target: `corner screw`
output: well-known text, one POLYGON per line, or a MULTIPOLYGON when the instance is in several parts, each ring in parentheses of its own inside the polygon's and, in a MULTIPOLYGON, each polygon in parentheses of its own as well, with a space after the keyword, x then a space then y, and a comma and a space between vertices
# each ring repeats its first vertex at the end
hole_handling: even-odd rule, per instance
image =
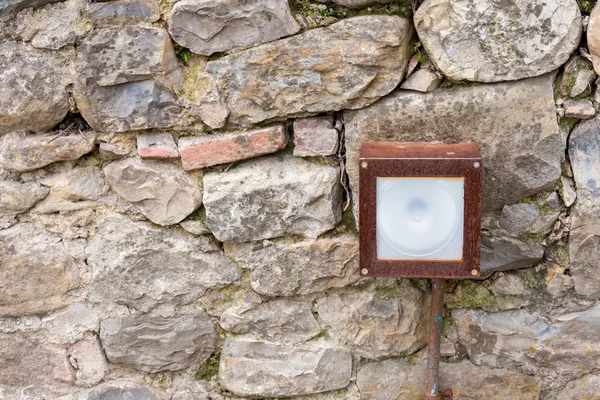
POLYGON ((471 272, 471 274, 475 276, 476 275, 478 274, 478 271, 475 269, 474 268, 471 272))
POLYGON ((476 162, 473 164, 474 168, 479 168, 480 167, 480 163, 478 162, 476 162))
POLYGON ((367 275, 368 273, 368 269, 364 268, 366 269, 362 269, 362 271, 361 271, 363 275, 367 275))
POLYGON ((368 164, 368 163, 363 161, 361 164, 362 168, 367 168, 368 164))

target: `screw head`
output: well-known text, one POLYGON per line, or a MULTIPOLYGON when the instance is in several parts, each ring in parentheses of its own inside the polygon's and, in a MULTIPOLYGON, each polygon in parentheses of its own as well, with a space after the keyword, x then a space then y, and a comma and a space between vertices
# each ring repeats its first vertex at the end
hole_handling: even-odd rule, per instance
POLYGON ((363 161, 361 164, 362 168, 367 168, 368 164, 366 161, 363 161))
POLYGON ((476 275, 478 274, 478 271, 475 269, 474 268, 471 272, 471 274, 475 276, 476 275))
POLYGON ((478 162, 476 162, 473 164, 474 168, 479 168, 480 167, 480 163, 478 162))
POLYGON ((361 271, 363 275, 367 275, 368 273, 368 269, 364 268, 365 269, 361 269, 363 270, 361 271))

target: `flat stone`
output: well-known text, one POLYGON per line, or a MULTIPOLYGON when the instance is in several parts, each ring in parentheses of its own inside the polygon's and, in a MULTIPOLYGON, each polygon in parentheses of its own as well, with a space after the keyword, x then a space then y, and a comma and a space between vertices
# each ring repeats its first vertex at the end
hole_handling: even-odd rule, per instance
POLYGON ((421 92, 430 92, 436 89, 443 80, 443 76, 436 72, 426 68, 417 70, 413 73, 404 81, 400 87, 403 89, 416 91, 421 92))
POLYGON ((225 172, 209 172, 204 177, 204 200, 207 224, 218 241, 244 242, 276 237, 289 233, 314 238, 336 226, 341 219, 341 204, 340 171, 338 166, 318 165, 302 159, 289 156, 269 156, 249 161, 225 172))
POLYGON ((588 24, 587 31, 587 42, 589 51, 592 58, 594 69, 598 75, 600 72, 600 6, 596 5, 591 12, 588 24))
POLYGON ((145 22, 157 22, 160 18, 160 10, 158 1, 154 0, 122 0, 118 1, 89 3, 89 15, 95 26, 100 27, 104 27, 118 25, 135 24, 145 22))
MULTIPOLYGON (((439 141, 453 143, 471 140, 477 142, 483 157, 484 178, 482 203, 484 211, 501 209, 505 204, 513 204, 540 191, 552 189, 561 172, 560 164, 564 156, 564 142, 559 133, 553 91, 553 74, 509 83, 438 89, 430 93, 421 93, 409 91, 397 91, 368 108, 361 110, 344 112, 347 159, 347 168, 354 199, 358 199, 358 156, 362 143, 368 141, 439 141), (526 104, 529 106, 516 108, 515 104, 526 104)), ((354 201, 354 215, 358 218, 358 202, 354 201)))
POLYGON ((60 238, 55 237, 33 224, 27 223, 15 225, 0 232, 0 316, 14 316, 45 313, 67 305, 67 292, 79 285, 79 266, 72 256, 68 252, 60 238))
POLYGON ((214 351, 216 346, 217 334, 211 318, 202 310, 166 317, 145 315, 125 316, 102 321, 100 335, 106 355, 111 363, 124 364, 145 372, 152 373, 163 371, 175 371, 187 368, 194 362, 203 363, 214 351))
POLYGON ((296 119, 293 124, 294 136, 294 147, 293 154, 300 157, 313 156, 324 156, 337 154, 339 138, 338 132, 333 126, 333 118, 329 116, 327 117, 313 117, 296 119))
POLYGON ((559 391, 556 397, 557 400, 588 399, 592 399, 600 393, 600 375, 596 374, 587 374, 568 383, 563 389, 559 391))
POLYGON ((65 59, 68 55, 36 50, 24 44, 7 41, 0 44, 0 81, 6 83, 0 86, 0 134, 16 131, 31 131, 46 130, 52 128, 62 121, 69 110, 69 98, 66 86, 63 80, 70 72, 68 71, 69 61, 65 59))
POLYGON ((36 9, 42 7, 47 4, 51 3, 55 3, 61 0, 15 0, 11 1, 5 0, 0 3, 0 22, 2 22, 9 19, 15 15, 19 12, 27 8, 31 8, 36 9))
POLYGON ((179 153, 173 137, 170 133, 150 133, 150 134, 137 135, 137 148, 138 154, 141 158, 158 159, 168 159, 179 158, 179 153))
POLYGON ((203 55, 210 55, 214 53, 247 48, 297 33, 301 29, 290 13, 287 1, 283 0, 267 0, 235 1, 224 3, 214 0, 182 0, 175 4, 168 18, 169 31, 174 41, 195 53, 203 55))
POLYGON ((87 262, 94 272, 90 290, 90 301, 98 303, 109 301, 127 305, 145 312, 163 303, 176 304, 187 304, 193 302, 208 289, 221 288, 241 278, 241 272, 237 266, 204 237, 194 238, 181 231, 164 229, 156 230, 150 224, 142 222, 133 222, 120 214, 110 214, 103 219, 97 232, 86 246, 87 262))
POLYGON ((202 191, 198 180, 172 164, 155 161, 135 159, 126 159, 105 165, 104 172, 109 183, 113 189, 126 200, 134 203, 145 216, 154 223, 164 226, 178 223, 202 205, 202 191))
POLYGON ((516 237, 526 232, 531 227, 538 217, 539 213, 539 208, 536 204, 520 203, 521 204, 505 205, 502 209, 500 220, 500 226, 508 232, 512 236, 516 237))
POLYGON ((35 205, 38 202, 48 195, 49 189, 36 183, 21 183, 10 181, 0 181, 0 213, 11 214, 17 214, 25 212, 35 205))
POLYGON ((109 369, 108 364, 106 360, 99 340, 96 335, 90 335, 74 344, 69 359, 71 364, 75 369, 75 384, 79 386, 90 387, 100 383, 104 378, 109 369))
POLYGON ((596 111, 591 101, 587 100, 569 100, 564 102, 564 107, 565 117, 570 118, 574 118, 585 119, 593 117, 595 115, 596 111))
POLYGON ((166 395, 160 395, 148 386, 139 383, 130 379, 118 379, 103 383, 91 389, 74 393, 66 396, 61 397, 56 400, 106 400, 110 399, 137 400, 166 400, 166 395))
POLYGON ((206 234, 211 233, 207 226, 205 221, 199 220, 193 220, 189 219, 183 221, 179 224, 183 229, 192 234, 197 236, 206 234))
POLYGON ((179 139, 179 151, 181 155, 182 163, 185 170, 190 170, 204 168, 210 166, 238 161, 276 152, 287 145, 287 136, 283 125, 236 133, 220 135, 211 135, 196 137, 184 137, 179 139))
POLYGON ((577 2, 573 0, 549 3, 538 0, 528 3, 515 4, 493 2, 488 0, 475 3, 464 0, 457 3, 446 0, 426 0, 414 14, 414 23, 422 44, 433 64, 447 77, 455 81, 466 80, 484 82, 492 82, 522 79, 541 75, 556 69, 566 62, 579 44, 582 32, 581 15, 577 2))
POLYGON ((170 400, 210 400, 211 391, 206 382, 197 380, 187 379, 181 376, 176 376, 173 380, 173 394, 170 400))
POLYGON ((243 306, 230 308, 223 313, 220 319, 220 325, 226 330, 238 334, 250 334, 264 339, 282 341, 306 341, 319 334, 321 330, 311 311, 311 304, 283 299, 278 299, 272 301, 259 304, 254 307, 243 306))
POLYGON ((253 290, 260 294, 267 296, 288 296, 313 293, 336 287, 342 287, 359 280, 358 239, 352 235, 339 237, 300 242, 292 244, 272 244, 263 246, 252 243, 246 243, 227 245, 226 254, 242 267, 250 269, 250 283, 253 290))
POLYGON ((108 161, 113 161, 124 157, 130 153, 127 149, 123 149, 111 143, 101 142, 99 146, 99 154, 102 159, 108 161))
POLYGON ((513 295, 515 296, 524 294, 525 290, 525 286, 522 279, 515 275, 510 274, 506 274, 501 276, 490 286, 490 290, 496 295, 513 295))
POLYGON ((397 16, 372 15, 349 18, 324 28, 314 29, 293 37, 266 44, 209 62, 206 69, 214 78, 221 93, 226 94, 226 103, 230 111, 228 123, 232 125, 250 125, 263 121, 315 114, 330 111, 361 108, 367 106, 393 90, 402 80, 409 58, 412 29, 409 21, 397 16), (277 60, 277 68, 273 68, 273 60, 277 60))
POLYGON ((350 352, 343 348, 313 346, 309 348, 299 348, 258 341, 249 341, 230 339, 225 342, 222 350, 219 369, 219 380, 222 387, 237 396, 252 397, 272 397, 305 395, 341 389, 347 386, 350 382, 352 367, 352 357, 350 352))
POLYGON ((575 188, 575 184, 572 178, 561 176, 561 183, 563 189, 561 193, 563 201, 566 207, 571 207, 574 203, 577 197, 576 189, 575 188))
POLYGON ((544 253, 544 247, 537 243, 533 242, 524 242, 514 238, 504 237, 489 237, 483 236, 481 244, 481 263, 480 267, 482 276, 486 277, 495 272, 529 267, 537 264, 542 261, 544 253))
POLYGON ((407 284, 403 284, 394 289, 398 292, 397 297, 391 298, 380 297, 376 294, 364 291, 355 293, 335 293, 317 301, 317 310, 321 326, 328 329, 330 335, 352 347, 354 354, 369 359, 374 359, 413 353, 423 347, 427 343, 426 333, 429 310, 423 293, 407 284))

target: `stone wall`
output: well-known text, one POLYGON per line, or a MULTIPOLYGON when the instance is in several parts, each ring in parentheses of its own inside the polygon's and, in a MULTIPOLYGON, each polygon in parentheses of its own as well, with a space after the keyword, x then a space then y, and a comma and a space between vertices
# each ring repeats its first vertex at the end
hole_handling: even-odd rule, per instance
POLYGON ((358 151, 363 141, 477 141, 484 157, 481 281, 449 281, 443 332, 441 386, 454 388, 455 399, 593 399, 600 395, 600 118, 595 116, 600 104, 600 10, 588 1, 427 0, 420 2, 377 0, 242 0, 118 0, 87 3, 83 0, 0 0, 0 399, 167 400, 260 398, 339 399, 423 399, 424 359, 430 292, 428 280, 359 279, 356 215, 358 151))

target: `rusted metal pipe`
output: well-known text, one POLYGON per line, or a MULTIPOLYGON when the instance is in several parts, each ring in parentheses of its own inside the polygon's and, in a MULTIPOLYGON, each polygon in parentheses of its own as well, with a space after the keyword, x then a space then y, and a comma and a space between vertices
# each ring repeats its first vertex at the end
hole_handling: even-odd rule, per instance
POLYGON ((443 316, 443 301, 445 280, 440 278, 436 278, 432 280, 432 295, 430 321, 429 322, 426 379, 426 388, 425 399, 432 400, 452 399, 452 395, 449 389, 442 391, 439 388, 439 372, 440 350, 443 316))

